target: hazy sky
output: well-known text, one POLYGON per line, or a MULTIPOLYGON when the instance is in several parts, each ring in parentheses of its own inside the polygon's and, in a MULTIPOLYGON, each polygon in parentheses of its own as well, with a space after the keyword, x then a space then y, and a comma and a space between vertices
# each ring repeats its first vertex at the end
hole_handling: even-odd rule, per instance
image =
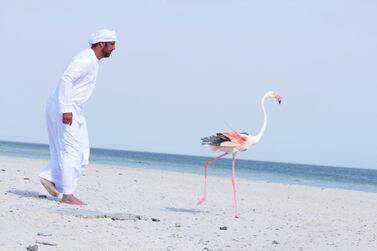
POLYGON ((259 160, 371 168, 377 169, 377 69, 377 1, 317 0, 271 0, 249 1, 245 0, 107 1, 22 1, 4 1, 0 10, 1 52, 0 73, 0 110, 1 120, 0 140, 47 143, 47 137, 44 114, 47 99, 68 63, 75 54, 88 46, 87 41, 89 34, 100 28, 116 29, 118 36, 117 48, 109 59, 101 60, 97 85, 85 111, 89 128, 91 146, 98 147, 154 152, 212 156, 217 154, 200 145, 200 138, 219 131, 237 130, 257 134, 262 122, 260 99, 267 90, 275 90, 284 97, 280 106, 272 100, 266 104, 269 118, 266 132, 260 143, 247 152, 239 154, 239 158, 259 160))

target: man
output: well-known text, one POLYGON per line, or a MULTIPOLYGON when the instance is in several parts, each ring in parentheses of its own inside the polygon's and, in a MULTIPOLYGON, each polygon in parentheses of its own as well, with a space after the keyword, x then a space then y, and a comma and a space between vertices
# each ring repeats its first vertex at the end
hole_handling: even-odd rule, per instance
POLYGON ((90 97, 95 86, 98 72, 98 61, 103 58, 109 57, 115 48, 116 36, 115 31, 103 29, 95 33, 91 34, 89 41, 91 47, 80 52, 75 56, 63 74, 59 83, 49 98, 46 111, 47 126, 51 159, 46 168, 40 173, 41 183, 51 195, 56 197, 60 193, 64 193, 60 202, 76 205, 84 205, 84 203, 73 195, 79 178, 82 172, 88 164, 89 156, 89 147, 88 136, 85 118, 82 113, 84 106, 90 97))

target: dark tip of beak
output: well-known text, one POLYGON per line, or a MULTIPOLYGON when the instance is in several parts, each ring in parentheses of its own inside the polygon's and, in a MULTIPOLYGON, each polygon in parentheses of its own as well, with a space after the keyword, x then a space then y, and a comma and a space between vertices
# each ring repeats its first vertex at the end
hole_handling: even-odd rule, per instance
POLYGON ((278 103, 281 104, 281 100, 279 100, 278 103))

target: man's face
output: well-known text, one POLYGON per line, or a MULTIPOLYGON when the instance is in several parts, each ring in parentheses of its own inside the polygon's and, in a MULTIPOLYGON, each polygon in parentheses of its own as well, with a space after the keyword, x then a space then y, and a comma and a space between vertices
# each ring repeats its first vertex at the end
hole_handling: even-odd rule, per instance
POLYGON ((111 54, 114 49, 115 51, 115 42, 105 42, 104 45, 103 49, 102 47, 102 52, 104 57, 109 57, 111 54))

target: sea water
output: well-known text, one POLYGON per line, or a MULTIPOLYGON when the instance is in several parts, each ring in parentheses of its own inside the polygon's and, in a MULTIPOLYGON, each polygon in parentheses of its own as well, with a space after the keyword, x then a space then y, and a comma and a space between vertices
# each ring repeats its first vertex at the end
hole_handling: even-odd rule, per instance
MULTIPOLYGON (((337 188, 366 191, 371 192, 377 192, 377 170, 367 169, 326 166, 296 164, 236 159, 236 177, 269 182, 291 184, 297 184, 321 187, 326 188, 337 188)), ((203 175, 203 162, 216 156, 209 157, 156 153, 92 148, 90 159, 91 163, 115 165, 121 167, 128 167, 144 169, 152 169, 199 174, 203 175)), ((48 145, 27 143, 11 142, 0 141, 0 156, 6 156, 23 157, 39 159, 49 159, 49 154, 48 145)), ((224 158, 215 162, 213 165, 209 166, 208 175, 231 177, 231 158, 224 158)))

